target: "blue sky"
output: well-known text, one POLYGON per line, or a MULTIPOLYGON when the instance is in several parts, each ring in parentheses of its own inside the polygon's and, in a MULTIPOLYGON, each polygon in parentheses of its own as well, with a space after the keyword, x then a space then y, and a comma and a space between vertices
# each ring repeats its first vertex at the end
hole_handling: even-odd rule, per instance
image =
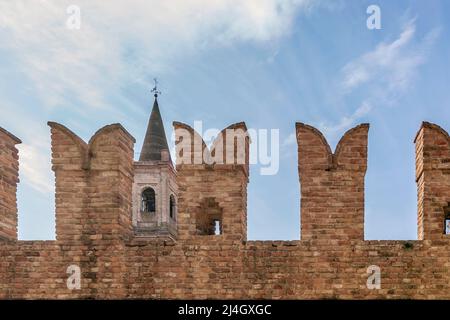
POLYGON ((160 106, 169 138, 174 120, 191 124, 202 119, 204 127, 221 129, 234 122, 245 121, 251 129, 280 129, 280 169, 277 175, 261 176, 258 165, 252 166, 248 194, 248 239, 300 239, 300 189, 297 170, 297 148, 294 134, 296 120, 318 127, 324 133, 333 149, 344 132, 359 123, 369 122, 369 160, 366 178, 365 239, 416 239, 416 190, 414 174, 414 136, 423 120, 434 122, 448 130, 450 126, 450 18, 450 1, 413 1, 235 0, 108 1, 107 5, 102 1, 0 1, 0 125, 24 140, 20 148, 19 233, 20 239, 54 239, 54 179, 50 163, 50 134, 46 122, 52 120, 66 125, 86 141, 98 128, 111 123, 121 122, 137 139, 135 150, 140 150, 152 102, 152 78, 158 77, 161 91, 160 106), (370 30, 366 27, 367 7, 373 3, 381 8, 381 30, 370 30), (81 29, 71 31, 66 25, 69 14, 65 11, 70 4, 81 8, 81 29))

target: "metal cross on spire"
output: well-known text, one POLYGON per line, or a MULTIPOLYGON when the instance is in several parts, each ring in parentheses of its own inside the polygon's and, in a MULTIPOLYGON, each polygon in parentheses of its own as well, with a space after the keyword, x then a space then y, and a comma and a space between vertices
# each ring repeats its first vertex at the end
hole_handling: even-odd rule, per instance
POLYGON ((154 78, 154 86, 152 90, 150 91, 154 93, 154 97, 157 98, 159 93, 160 95, 161 93, 162 92, 157 89, 158 82, 157 78, 154 78))

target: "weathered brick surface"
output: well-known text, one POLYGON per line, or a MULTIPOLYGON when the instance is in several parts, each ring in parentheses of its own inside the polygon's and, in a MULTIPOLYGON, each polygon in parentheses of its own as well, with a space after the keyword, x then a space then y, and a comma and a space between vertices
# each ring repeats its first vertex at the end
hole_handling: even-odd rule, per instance
POLYGON ((417 135, 415 140, 416 146, 416 179, 418 191, 418 239, 441 239, 446 236, 443 234, 444 226, 444 209, 450 205, 450 138, 447 132, 438 126, 430 123, 424 122, 417 135))
POLYGON ((19 181, 18 176, 18 152, 16 145, 22 143, 19 139, 4 129, 0 128, 0 239, 7 239, 12 240, 17 239, 17 201, 16 197, 17 185, 19 181))
POLYGON ((301 239, 337 239, 348 240, 357 239, 362 240, 364 236, 364 178, 367 167, 367 138, 369 125, 365 124, 356 127, 348 131, 339 142, 333 155, 326 140, 320 132, 313 127, 300 123, 296 124, 298 144, 299 173, 301 188, 301 239))
POLYGON ((80 266, 87 283, 87 297, 93 298, 100 294, 109 292, 113 295, 122 289, 122 279, 125 274, 123 256, 115 254, 123 249, 123 240, 130 238, 132 234, 131 221, 131 193, 133 178, 133 148, 135 140, 121 125, 117 124, 106 126, 99 130, 90 140, 88 145, 62 125, 49 122, 52 133, 52 161, 56 179, 56 234, 58 242, 71 245, 83 244, 78 248, 79 254, 74 256, 72 263, 80 266), (105 276, 99 279, 96 274, 102 272, 105 276))
POLYGON ((234 124, 224 129, 221 136, 213 142, 211 153, 219 150, 223 151, 223 158, 221 163, 211 163, 205 164, 204 160, 210 153, 202 139, 192 128, 185 124, 175 123, 176 140, 178 149, 182 148, 186 149, 184 143, 188 140, 183 140, 179 135, 179 129, 185 129, 190 135, 192 158, 192 164, 177 164, 177 177, 179 192, 178 201, 179 205, 178 214, 178 236, 180 240, 195 237, 205 237, 200 230, 208 220, 208 216, 212 210, 213 212, 221 211, 223 234, 221 238, 233 240, 246 240, 247 220, 246 210, 247 188, 249 171, 248 166, 249 138, 245 136, 247 129, 244 123, 234 124), (235 140, 232 146, 233 150, 227 150, 226 136, 224 132, 228 129, 242 129, 241 141, 244 143, 242 152, 246 152, 243 158, 246 162, 239 164, 231 164, 225 161, 227 151, 232 152, 237 159, 239 142, 235 140), (194 157, 200 153, 201 163, 195 163, 194 157), (193 145, 197 142, 201 149, 193 145))
MULTIPOLYGON (((196 298, 248 298, 281 299, 342 298, 361 299, 384 298, 450 299, 450 240, 442 234, 443 212, 436 209, 449 201, 448 158, 448 136, 441 128, 424 123, 416 138, 419 209, 419 235, 423 241, 364 241, 362 237, 363 193, 363 182, 366 165, 367 126, 360 126, 345 135, 333 157, 323 138, 315 129, 300 124, 296 126, 299 143, 299 168, 302 187, 302 199, 309 205, 302 207, 302 223, 309 224, 301 241, 246 241, 246 188, 248 177, 247 165, 235 166, 202 164, 178 166, 179 200, 179 237, 176 241, 133 238, 130 232, 133 139, 119 126, 104 127, 88 145, 60 125, 52 124, 53 166, 56 178, 57 241, 17 241, 14 237, 0 242, 0 298, 58 298, 62 299, 111 298, 196 298), (197 231, 198 208, 221 208, 223 220, 223 236, 199 235, 197 231), (66 285, 68 265, 80 265, 82 273, 81 290, 69 290, 66 285), (381 269, 381 289, 369 290, 366 286, 369 265, 378 265, 381 269), (314 208, 322 208, 329 213, 315 220, 314 213, 322 214, 314 208), (345 209, 353 221, 346 220, 345 209)), ((14 167, 12 176, 17 178, 17 155, 0 164, 14 167)), ((9 137, 0 135, 2 150, 9 137)), ((10 197, 16 193, 13 187, 6 195, 10 197)))
POLYGON ((84 245, 63 245, 53 241, 26 242, 3 244, 0 250, 2 278, 0 296, 4 298, 163 298, 171 299, 186 298, 281 298, 288 299, 307 298, 417 298, 421 299, 450 298, 449 249, 448 241, 352 241, 342 245, 337 241, 251 241, 244 243, 211 237, 207 239, 193 239, 183 242, 165 244, 159 241, 131 242, 115 247, 108 247, 100 243, 95 245, 98 257, 97 269, 92 268, 87 270, 82 266, 83 273, 81 290, 68 290, 66 286, 66 267, 77 262, 90 261, 84 245), (370 290, 366 288, 367 275, 366 270, 369 265, 381 266, 381 290, 370 290), (111 267, 111 261, 118 266, 111 267), (119 275, 113 278, 112 273, 119 275))

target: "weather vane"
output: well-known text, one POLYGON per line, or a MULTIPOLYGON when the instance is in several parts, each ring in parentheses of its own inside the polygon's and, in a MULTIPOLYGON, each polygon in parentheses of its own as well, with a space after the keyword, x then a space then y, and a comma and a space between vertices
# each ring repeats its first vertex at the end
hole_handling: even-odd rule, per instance
POLYGON ((161 90, 160 92, 157 88, 158 82, 157 78, 154 78, 154 86, 152 90, 150 91, 154 93, 154 95, 155 99, 158 95, 159 94, 161 94, 161 90))

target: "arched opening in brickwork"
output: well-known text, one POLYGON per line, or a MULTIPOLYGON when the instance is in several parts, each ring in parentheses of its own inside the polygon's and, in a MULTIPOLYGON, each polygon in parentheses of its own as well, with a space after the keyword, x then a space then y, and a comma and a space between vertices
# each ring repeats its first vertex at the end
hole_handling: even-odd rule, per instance
POLYGON ((198 235, 219 235, 223 234, 223 210, 215 200, 215 198, 206 198, 203 202, 198 211, 196 217, 196 229, 198 235))
POLYGON ((146 213, 155 213, 156 209, 155 211, 156 198, 154 189, 150 187, 149 187, 145 189, 144 189, 141 196, 141 212, 146 213))

